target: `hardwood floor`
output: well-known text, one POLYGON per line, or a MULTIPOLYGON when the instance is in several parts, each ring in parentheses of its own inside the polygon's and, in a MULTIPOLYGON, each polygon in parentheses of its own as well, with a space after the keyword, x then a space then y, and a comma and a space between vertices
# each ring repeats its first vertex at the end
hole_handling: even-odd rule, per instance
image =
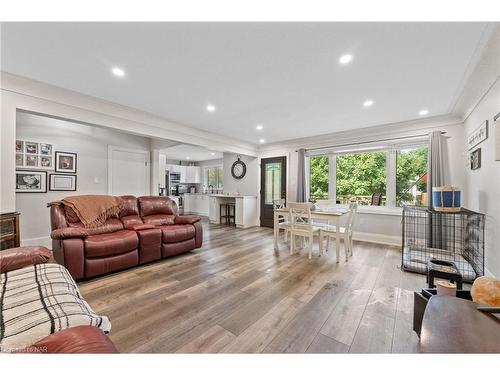
POLYGON ((238 229, 204 223, 204 246, 197 251, 78 284, 82 293, 95 311, 108 316, 112 323, 111 338, 121 352, 177 353, 306 353, 359 353, 418 352, 418 338, 412 330, 413 291, 425 286, 425 276, 400 271, 400 252, 396 248, 366 243, 355 243, 353 256, 347 264, 341 250, 341 262, 336 264, 334 247, 323 257, 315 255, 310 262, 307 258, 306 248, 290 257, 286 244, 281 244, 278 255, 273 252, 272 230, 265 228, 238 229))

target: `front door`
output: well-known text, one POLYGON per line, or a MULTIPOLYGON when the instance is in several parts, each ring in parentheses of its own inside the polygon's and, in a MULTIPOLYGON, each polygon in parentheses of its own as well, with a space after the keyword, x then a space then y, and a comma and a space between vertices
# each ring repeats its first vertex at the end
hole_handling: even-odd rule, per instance
POLYGON ((260 220, 261 226, 269 227, 273 227, 273 200, 286 199, 286 157, 275 157, 271 158, 261 159, 261 201, 260 220))

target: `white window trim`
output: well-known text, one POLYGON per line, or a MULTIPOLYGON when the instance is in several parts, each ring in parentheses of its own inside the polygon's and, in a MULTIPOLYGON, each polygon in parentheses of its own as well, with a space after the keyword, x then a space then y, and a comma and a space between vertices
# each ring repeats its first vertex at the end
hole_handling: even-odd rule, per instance
POLYGON ((306 196, 310 198, 310 158, 313 156, 329 156, 329 186, 328 191, 329 195, 329 199, 336 201, 336 156, 340 155, 369 152, 386 152, 386 205, 382 206, 359 206, 358 212, 363 213, 376 214, 395 215, 400 216, 402 213, 402 208, 396 206, 396 196, 397 152, 400 150, 424 147, 428 146, 427 137, 419 141, 402 141, 394 144, 386 145, 382 147, 375 147, 344 150, 333 150, 331 149, 323 153, 317 152, 306 154, 306 196))

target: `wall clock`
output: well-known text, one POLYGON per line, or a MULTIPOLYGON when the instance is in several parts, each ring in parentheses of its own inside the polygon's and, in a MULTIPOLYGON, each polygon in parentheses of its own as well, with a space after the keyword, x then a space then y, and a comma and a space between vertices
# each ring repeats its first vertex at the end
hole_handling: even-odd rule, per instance
POLYGON ((246 172, 246 164, 242 161, 241 161, 239 155, 238 158, 232 165, 231 170, 232 177, 236 179, 241 179, 245 176, 246 172))

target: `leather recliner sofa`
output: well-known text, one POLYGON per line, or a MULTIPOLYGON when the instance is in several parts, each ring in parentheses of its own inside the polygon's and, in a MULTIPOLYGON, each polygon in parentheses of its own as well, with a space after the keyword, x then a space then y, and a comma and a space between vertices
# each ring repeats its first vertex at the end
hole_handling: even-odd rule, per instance
POLYGON ((167 197, 151 196, 144 196, 137 198, 133 196, 122 196, 122 206, 118 217, 108 218, 104 224, 98 227, 85 228, 69 207, 65 207, 63 201, 49 203, 51 215, 51 230, 52 246, 56 260, 66 267, 75 280, 86 279, 139 265, 189 251, 201 247, 203 235, 200 217, 195 215, 189 215, 181 216, 177 215, 177 207, 174 201, 167 197))

